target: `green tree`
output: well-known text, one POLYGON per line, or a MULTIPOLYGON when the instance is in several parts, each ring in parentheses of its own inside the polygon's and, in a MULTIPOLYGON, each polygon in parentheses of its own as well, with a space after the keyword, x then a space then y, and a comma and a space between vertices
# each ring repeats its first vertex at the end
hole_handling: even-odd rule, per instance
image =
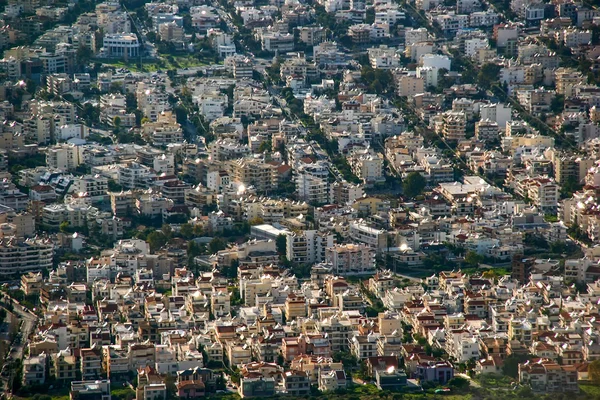
POLYGON ((180 229, 180 233, 183 238, 189 239, 193 237, 193 229, 192 225, 188 223, 185 223, 181 225, 180 229))
POLYGON ((259 153, 269 152, 270 151, 272 146, 271 141, 265 141, 261 143, 258 150, 259 153))
POLYGON ((463 390, 467 389, 470 385, 470 384, 469 380, 463 377, 454 377, 448 382, 448 386, 459 390, 463 390))
POLYGON ((406 197, 412 198, 421 194, 422 194, 427 184, 426 180, 420 173, 416 172, 412 172, 403 180, 403 192, 406 197))
POLYGON ((589 380, 596 385, 600 385, 600 360, 594 360, 589 364, 588 368, 588 372, 589 380))
POLYGON ((341 362, 346 370, 349 369, 353 369, 358 366, 359 360, 349 352, 345 351, 337 351, 332 354, 332 359, 333 357, 334 362, 341 362))
POLYGON ((522 355, 511 355, 506 358, 502 367, 503 374, 514 378, 518 377, 518 364, 523 363, 529 359, 529 355, 525 355, 521 354, 522 355))
POLYGON ((163 234, 167 239, 168 240, 172 237, 173 231, 172 227, 168 224, 163 224, 161 228, 161 231, 163 234))
POLYGON ((194 264, 194 258, 202 254, 202 247, 195 242, 196 241, 190 240, 187 245, 188 265, 193 266, 194 264))
POLYGON ((477 76, 478 83, 481 87, 485 89, 489 89, 493 83, 497 81, 501 67, 499 65, 491 63, 485 63, 481 68, 477 76))
POLYGON ((167 237, 160 231, 154 231, 149 234, 148 233, 147 239, 146 239, 149 244, 150 248, 151 251, 154 252, 158 250, 164 246, 167 242, 167 237))
POLYGON ((225 240, 224 239, 219 237, 214 237, 209 244, 208 248, 210 253, 213 254, 217 253, 219 251, 223 250, 227 248, 227 244, 225 240))
POLYGON ((472 267, 477 267, 484 259, 484 257, 480 255, 473 251, 468 251, 464 259, 465 263, 472 267))
POLYGON ((283 234, 279 234, 276 240, 276 247, 277 251, 280 256, 285 256, 287 253, 287 236, 283 234))
POLYGON ((251 226, 263 224, 264 222, 263 218, 257 217, 255 218, 254 218, 249 221, 248 221, 251 226))
POLYGON ((70 231, 70 222, 68 221, 63 221, 59 226, 59 228, 60 232, 65 233, 69 233, 70 231))

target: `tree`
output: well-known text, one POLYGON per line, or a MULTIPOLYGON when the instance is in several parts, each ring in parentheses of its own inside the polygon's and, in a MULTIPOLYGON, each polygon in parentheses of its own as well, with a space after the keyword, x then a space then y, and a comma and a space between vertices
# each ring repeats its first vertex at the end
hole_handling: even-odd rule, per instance
POLYGON ((464 259, 465 263, 472 267, 476 267, 482 262, 483 262, 484 257, 480 255, 473 251, 468 251, 464 259))
POLYGON ((277 363, 278 365, 283 367, 285 364, 285 359, 284 357, 280 352, 277 357, 277 363))
POLYGON ((150 249, 153 252, 163 247, 167 242, 167 237, 160 231, 154 231, 149 234, 148 235, 146 240, 149 243, 150 249))
POLYGON ((477 76, 478 83, 481 87, 485 89, 489 89, 493 83, 497 81, 499 72, 500 72, 501 66, 491 63, 485 63, 481 68, 477 76))
POLYGON ((172 236, 173 231, 171 226, 168 224, 163 224, 161 228, 161 231, 168 241, 172 236))
POLYGON ((70 229, 70 222, 68 221, 63 221, 59 226, 59 228, 60 232, 65 233, 69 233, 70 229))
POLYGON ((529 355, 525 355, 521 354, 522 355, 511 355, 506 358, 502 367, 503 374, 514 378, 518 377, 518 364, 523 363, 529 359, 529 355))
POLYGON ((341 362, 343 365, 345 369, 353 368, 357 366, 359 362, 359 360, 349 352, 345 351, 337 351, 332 354, 332 359, 333 357, 334 362, 341 362))
POLYGON ((227 245, 226 241, 222 238, 217 237, 213 238, 209 244, 208 248, 210 253, 213 254, 217 253, 219 251, 226 249, 227 245))
POLYGON ((596 385, 600 384, 600 360, 594 360, 589 364, 588 369, 589 380, 595 384, 596 385))
POLYGON ((265 141, 261 143, 258 150, 259 153, 269 152, 272 146, 271 141, 265 141))
POLYGON ((248 221, 251 226, 263 224, 264 222, 263 218, 257 217, 255 218, 254 218, 249 221, 248 221))
POLYGON ((280 256, 285 256, 287 253, 287 236, 283 234, 279 234, 276 240, 276 247, 277 251, 280 256))
POLYGON ((184 238, 188 239, 193 237, 193 229, 192 225, 188 223, 185 223, 181 225, 180 229, 180 233, 184 238))
POLYGON ((412 172, 403 180, 403 191, 405 196, 412 198, 421 194, 425 188, 427 183, 426 179, 418 172, 412 172))
POLYGON ((470 384, 469 380, 463 377, 454 377, 448 382, 448 386, 455 389, 462 390, 467 389, 470 385, 470 384))
POLYGON ((187 245, 188 265, 193 266, 194 264, 194 258, 202 254, 202 250, 201 246, 197 244, 194 240, 190 240, 187 245))

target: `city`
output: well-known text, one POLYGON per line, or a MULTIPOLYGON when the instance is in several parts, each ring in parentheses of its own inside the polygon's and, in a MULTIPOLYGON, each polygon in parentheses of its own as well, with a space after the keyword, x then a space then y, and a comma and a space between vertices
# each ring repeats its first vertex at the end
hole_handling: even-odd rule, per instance
POLYGON ((600 4, 596 1, 552 0, 120 0, 2 0, 0 12, 0 308, 0 393, 5 400, 143 400, 271 398, 418 399, 600 399, 600 4))

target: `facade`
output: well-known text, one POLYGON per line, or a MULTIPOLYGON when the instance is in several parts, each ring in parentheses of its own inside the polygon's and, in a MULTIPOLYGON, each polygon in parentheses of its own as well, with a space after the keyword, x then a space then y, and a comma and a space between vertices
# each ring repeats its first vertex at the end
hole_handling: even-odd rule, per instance
POLYGON ((13 238, 5 239, 0 240, 0 275, 5 276, 10 276, 30 272, 39 271, 44 268, 51 268, 54 251, 53 243, 38 239, 32 239, 20 240, 13 238))
POLYGON ((359 275, 372 273, 375 269, 375 250, 363 244, 357 245, 351 243, 346 245, 336 245, 326 249, 326 261, 332 265, 332 270, 338 275, 359 275))
POLYGON ((104 53, 106 57, 122 58, 127 59, 138 57, 141 51, 140 44, 136 35, 134 34, 108 34, 103 39, 103 46, 105 53, 104 53))

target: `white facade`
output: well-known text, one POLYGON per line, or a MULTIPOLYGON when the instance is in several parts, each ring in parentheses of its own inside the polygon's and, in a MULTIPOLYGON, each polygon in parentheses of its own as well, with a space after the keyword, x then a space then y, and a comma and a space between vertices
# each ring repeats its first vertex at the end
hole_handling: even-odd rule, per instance
POLYGON ((76 138, 85 139, 89 134, 89 129, 87 126, 79 124, 70 124, 66 125, 62 125, 55 130, 57 139, 62 140, 67 140, 72 138, 76 138))
POLYGON ((473 57, 477 55, 479 49, 484 49, 488 47, 488 40, 483 38, 471 38, 473 39, 469 39, 465 40, 465 54, 469 57, 473 57))
POLYGON ((109 34, 104 37, 103 41, 104 55, 107 57, 125 58, 138 57, 140 50, 140 44, 136 35, 134 34, 109 34))
POLYGON ((74 169, 83 163, 83 149, 81 146, 77 146, 64 144, 65 145, 57 145, 48 149, 46 159, 47 166, 51 168, 58 169, 66 171, 74 169))
POLYGON ((430 67, 440 69, 445 69, 449 71, 451 70, 451 60, 448 56, 433 54, 425 54, 420 59, 420 65, 426 67, 430 67))
POLYGON ((481 105, 480 110, 481 120, 490 120, 496 122, 501 130, 505 129, 507 122, 512 121, 512 109, 509 105, 501 104, 490 104, 488 105, 481 105))

